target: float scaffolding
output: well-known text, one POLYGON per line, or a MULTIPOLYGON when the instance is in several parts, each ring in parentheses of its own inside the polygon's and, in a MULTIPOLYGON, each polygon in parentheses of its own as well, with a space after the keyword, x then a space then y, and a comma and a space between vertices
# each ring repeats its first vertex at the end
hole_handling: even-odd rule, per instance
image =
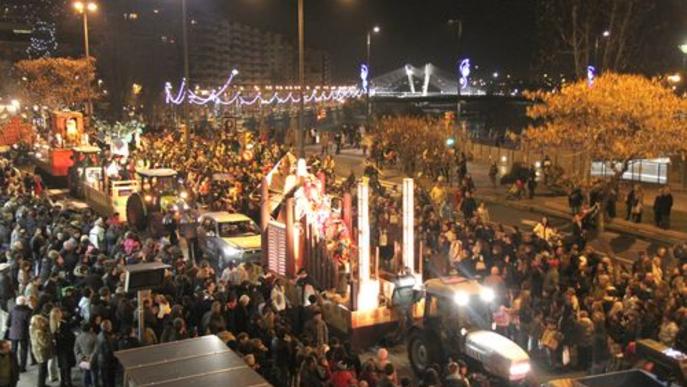
MULTIPOLYGON (((352 195, 346 192, 341 199, 327 194, 323 176, 316 176, 308 172, 304 160, 298 160, 290 153, 280 160, 263 180, 262 189, 262 221, 264 264, 276 275, 289 280, 288 295, 294 305, 298 305, 300 301, 295 288, 295 281, 298 271, 302 268, 306 269, 315 286, 326 295, 323 307, 323 315, 330 327, 349 338, 354 349, 368 347, 396 329, 401 315, 395 311, 390 302, 398 276, 392 273, 380 275, 377 249, 370 245, 369 198, 369 188, 366 178, 357 184, 357 223, 353 224, 352 195)), ((414 237, 413 179, 405 179, 403 184, 404 190, 404 202, 402 262, 406 273, 413 277, 418 287, 422 284, 421 269, 416 271, 414 237)))

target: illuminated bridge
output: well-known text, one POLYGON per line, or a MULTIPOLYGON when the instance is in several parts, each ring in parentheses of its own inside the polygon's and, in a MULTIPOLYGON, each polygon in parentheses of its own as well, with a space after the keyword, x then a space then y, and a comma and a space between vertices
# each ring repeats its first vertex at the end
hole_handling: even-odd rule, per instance
MULTIPOLYGON (((459 81, 458 76, 449 72, 442 70, 430 63, 426 63, 423 67, 418 68, 408 64, 398 69, 376 77, 371 80, 371 95, 378 97, 427 97, 445 95, 457 95, 459 81)), ((486 95, 485 89, 479 87, 478 82, 467 78, 465 85, 460 88, 460 95, 472 96, 481 95, 486 95)))

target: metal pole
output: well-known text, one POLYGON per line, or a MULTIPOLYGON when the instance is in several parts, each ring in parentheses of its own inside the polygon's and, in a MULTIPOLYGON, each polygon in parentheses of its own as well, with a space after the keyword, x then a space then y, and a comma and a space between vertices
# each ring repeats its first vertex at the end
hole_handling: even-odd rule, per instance
POLYGON ((90 57, 89 46, 88 22, 88 18, 87 16, 88 12, 85 8, 83 12, 82 11, 83 19, 84 41, 84 45, 85 57, 88 58, 90 57))
MULTIPOLYGON (((89 61, 90 59, 89 34, 88 21, 88 15, 87 17, 88 11, 85 7, 82 13, 83 17, 84 43, 84 51, 86 60, 89 61)), ((87 95, 86 115, 91 116, 93 111, 91 93, 89 88, 87 95)))
MULTIPOLYGON (((366 105, 367 109, 366 120, 366 131, 370 131, 371 122, 372 108, 370 98, 370 84, 368 81, 368 85, 366 93, 366 105)), ((367 52, 367 57, 366 62, 368 69, 368 78, 371 71, 371 63, 370 65, 371 57, 371 33, 368 29, 367 36, 366 44, 367 52)))
MULTIPOLYGON (((458 41, 457 44, 458 52, 457 59, 459 65, 461 61, 462 41, 462 19, 457 19, 457 37, 458 41)), ((457 104, 456 123, 458 123, 460 119, 461 111, 461 102, 460 98, 461 94, 461 90, 460 77, 457 77, 457 104)))
POLYGON ((304 82, 305 84, 304 75, 304 9, 303 0, 298 0, 298 29, 299 51, 299 83, 300 87, 299 89, 300 93, 299 112, 298 129, 296 141, 298 152, 300 158, 305 158, 304 137, 305 124, 304 123, 304 82))
POLYGON ((145 326, 144 307, 143 303, 144 295, 144 290, 137 290, 138 314, 138 338, 140 343, 143 343, 144 338, 145 326))
MULTIPOLYGON (((187 19, 187 7, 186 0, 181 0, 182 26, 182 35, 183 57, 183 69, 187 87, 190 88, 191 86, 190 82, 189 69, 188 42, 187 19)), ((187 157, 190 150, 190 129, 191 131, 188 108, 188 104, 184 102, 183 111, 185 125, 184 136, 184 140, 186 147, 187 157)))

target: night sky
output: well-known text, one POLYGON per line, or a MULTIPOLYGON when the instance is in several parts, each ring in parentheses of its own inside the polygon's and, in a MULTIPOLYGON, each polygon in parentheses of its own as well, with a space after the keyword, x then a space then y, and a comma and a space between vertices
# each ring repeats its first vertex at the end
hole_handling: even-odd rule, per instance
MULTIPOLYGON (((453 71, 458 53, 457 29, 448 24, 448 20, 460 17, 463 21, 463 39, 462 56, 467 56, 484 71, 523 75, 529 70, 535 54, 535 27, 534 0, 305 0, 305 33, 306 45, 328 50, 331 54, 335 80, 355 80, 358 64, 364 60, 366 30, 374 25, 379 25, 383 31, 373 37, 372 68, 378 69, 377 74, 396 69, 409 62, 418 68, 429 61, 444 70, 453 71)), ((215 7, 231 19, 285 34, 296 39, 297 23, 297 0, 193 0, 194 6, 215 7)))

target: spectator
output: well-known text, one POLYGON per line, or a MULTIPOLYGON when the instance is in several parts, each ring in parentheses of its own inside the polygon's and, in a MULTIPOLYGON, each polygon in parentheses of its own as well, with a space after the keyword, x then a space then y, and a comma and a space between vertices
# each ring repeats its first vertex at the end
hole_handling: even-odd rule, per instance
POLYGON ((48 375, 48 361, 55 355, 55 350, 53 344, 54 339, 50 329, 50 323, 46 315, 49 315, 52 305, 45 303, 41 313, 36 314, 31 318, 29 331, 30 335, 31 347, 34 358, 38 364, 38 387, 42 387, 46 386, 46 379, 48 375))
POLYGON ((20 295, 16 300, 14 308, 11 311, 7 320, 8 337, 11 342, 11 348, 14 356, 19 356, 19 372, 26 372, 27 359, 29 348, 29 328, 32 312, 29 306, 26 305, 26 298, 20 295))
POLYGON ((0 386, 15 387, 17 386, 20 376, 20 372, 15 353, 12 352, 10 346, 10 342, 3 339, 0 343, 0 386))
POLYGON ((81 333, 76 338, 74 346, 74 351, 75 359, 78 363, 79 368, 82 372, 82 382, 84 387, 90 387, 95 386, 95 379, 93 359, 96 347, 97 336, 93 331, 92 325, 88 321, 81 324, 81 333))

